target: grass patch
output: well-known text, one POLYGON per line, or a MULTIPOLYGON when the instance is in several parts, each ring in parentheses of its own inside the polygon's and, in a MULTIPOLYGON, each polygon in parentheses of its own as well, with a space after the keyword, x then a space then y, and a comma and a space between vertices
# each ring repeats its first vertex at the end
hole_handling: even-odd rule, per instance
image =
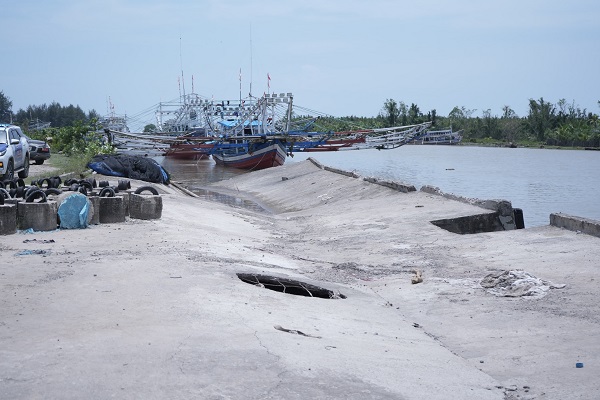
POLYGON ((35 164, 32 164, 30 168, 30 173, 28 179, 37 179, 60 175, 73 173, 76 176, 83 176, 89 169, 86 164, 91 160, 85 156, 69 156, 62 154, 52 154, 50 159, 47 160, 40 169, 40 171, 36 171, 37 169, 35 164), (50 172, 47 167, 54 168, 50 172))

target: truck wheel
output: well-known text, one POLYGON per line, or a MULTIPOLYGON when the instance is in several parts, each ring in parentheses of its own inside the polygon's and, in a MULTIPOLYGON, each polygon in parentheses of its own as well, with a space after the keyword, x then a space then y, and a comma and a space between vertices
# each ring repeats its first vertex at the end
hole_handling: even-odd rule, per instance
POLYGON ((28 177, 29 171, 30 162, 29 157, 26 157, 24 167, 24 169, 18 173, 19 178, 23 179, 28 177))
POLYGON ((14 178, 14 164, 12 159, 10 160, 9 160, 5 174, 3 179, 6 181, 12 181, 14 178))

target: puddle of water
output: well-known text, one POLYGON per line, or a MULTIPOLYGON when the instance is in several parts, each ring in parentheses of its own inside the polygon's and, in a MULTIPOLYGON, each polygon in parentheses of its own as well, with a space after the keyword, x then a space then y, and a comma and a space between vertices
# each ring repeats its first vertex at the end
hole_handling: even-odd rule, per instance
POLYGON ((198 195, 201 199, 217 202, 228 205, 234 207, 238 207, 253 211, 265 213, 269 213, 269 211, 257 203, 253 201, 234 196, 224 194, 205 189, 192 188, 191 191, 198 195))

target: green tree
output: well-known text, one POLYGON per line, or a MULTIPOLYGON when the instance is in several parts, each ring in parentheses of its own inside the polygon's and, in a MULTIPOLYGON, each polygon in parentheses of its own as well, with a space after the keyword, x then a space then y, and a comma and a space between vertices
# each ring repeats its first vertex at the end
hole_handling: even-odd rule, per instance
POLYGON ((156 131, 156 125, 152 124, 148 124, 144 126, 143 132, 147 133, 151 133, 156 131))
POLYGON ((417 105, 413 103, 411 103, 411 105, 408 111, 408 124, 416 124, 421 123, 424 121, 422 119, 423 115, 417 105))
POLYGON ((395 100, 391 99, 387 99, 384 104, 382 114, 386 121, 389 127, 392 127, 396 125, 399 119, 400 114, 398 104, 395 100))
POLYGON ((529 103, 529 113, 527 119, 527 126, 530 133, 539 141, 544 141, 548 132, 557 127, 555 107, 552 103, 544 101, 541 97, 538 101, 530 99, 529 103))
POLYGON ((3 91, 0 91, 0 122, 12 122, 12 102, 8 97, 4 95, 3 91))

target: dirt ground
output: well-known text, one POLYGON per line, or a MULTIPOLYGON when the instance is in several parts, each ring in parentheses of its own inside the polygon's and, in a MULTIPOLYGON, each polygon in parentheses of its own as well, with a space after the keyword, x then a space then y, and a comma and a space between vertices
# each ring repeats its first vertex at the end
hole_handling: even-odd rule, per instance
POLYGON ((39 165, 34 163, 30 163, 30 167, 29 178, 34 177, 43 178, 52 176, 57 172, 57 168, 52 165, 52 157, 45 161, 44 164, 39 165))
POLYGON ((244 209, 240 200, 227 205, 189 197, 172 187, 161 187, 164 211, 160 220, 96 225, 84 230, 61 230, 0 237, 0 398, 92 398, 327 399, 590 399, 600 397, 596 378, 600 373, 599 239, 549 226, 523 230, 466 235, 453 234, 430 224, 430 220, 483 213, 487 210, 422 192, 405 193, 323 170, 308 161, 248 174, 212 185, 211 190, 260 204, 266 212, 244 209), (550 288, 539 296, 499 297, 480 285, 484 276, 509 270, 523 270, 562 289, 550 288), (236 273, 262 274, 296 280, 328 289, 346 298, 322 299, 282 293, 241 282, 236 273), (422 283, 410 283, 417 270, 422 274, 422 283))

